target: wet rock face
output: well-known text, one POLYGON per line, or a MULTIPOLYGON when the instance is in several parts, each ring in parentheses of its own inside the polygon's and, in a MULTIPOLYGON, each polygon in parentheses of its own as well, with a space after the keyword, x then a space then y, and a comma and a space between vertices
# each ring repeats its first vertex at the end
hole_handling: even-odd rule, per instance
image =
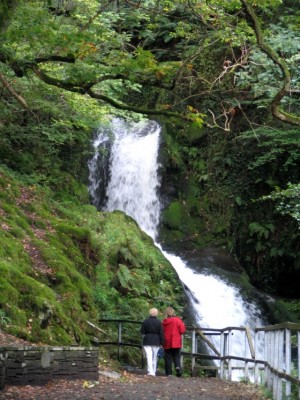
MULTIPOLYGON (((247 274, 239 264, 223 249, 212 247, 207 247, 203 249, 182 250, 175 252, 194 270, 196 274, 214 276, 218 280, 223 281, 229 287, 234 287, 236 290, 236 294, 244 304, 249 306, 252 310, 257 309, 257 318, 267 325, 277 323, 272 299, 256 289, 251 283, 247 274)), ((201 310, 202 304, 199 303, 190 289, 184 285, 184 289, 188 299, 190 299, 183 315, 185 322, 189 325, 198 324, 195 320, 192 304, 197 303, 201 310)))
POLYGON ((184 250, 182 254, 183 258, 187 260, 193 267, 196 271, 201 272, 204 270, 215 269, 223 269, 229 272, 236 273, 244 273, 243 269, 227 252, 222 249, 213 247, 207 247, 202 249, 184 250))

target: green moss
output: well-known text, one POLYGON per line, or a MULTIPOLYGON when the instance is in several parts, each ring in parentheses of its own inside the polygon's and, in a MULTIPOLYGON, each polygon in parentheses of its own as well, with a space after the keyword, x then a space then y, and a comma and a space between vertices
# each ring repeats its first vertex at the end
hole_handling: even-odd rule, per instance
POLYGON ((178 202, 172 202, 168 207, 163 213, 163 215, 164 223, 168 226, 173 229, 179 229, 180 231, 180 227, 182 223, 184 215, 184 210, 182 205, 178 202))
MULTIPOLYGON (((4 264, 15 263, 18 265, 18 270, 23 270, 23 268, 28 268, 29 260, 28 254, 26 253, 20 240, 19 241, 9 232, 1 232, 0 235, 1 244, 0 251, 0 262, 3 260, 4 264)), ((17 236, 18 239, 21 239, 22 237, 17 236)))
MULTIPOLYGON (((8 273, 5 277, 4 273, 0 278, 0 305, 3 309, 5 305, 10 304, 16 304, 18 300, 19 296, 19 292, 18 289, 13 286, 10 279, 7 278, 8 273)), ((1 262, 0 265, 1 273, 3 273, 3 265, 1 262)))
POLYGON ((189 124, 187 130, 186 129, 186 134, 188 138, 191 143, 195 142, 202 138, 206 135, 206 130, 205 128, 201 128, 195 123, 191 123, 193 124, 189 124))
POLYGON ((25 233, 24 232, 21 228, 17 227, 12 227, 10 230, 10 232, 13 236, 17 238, 22 239, 25 237, 25 233))
POLYGON ((80 241, 81 240, 90 240, 91 234, 91 233, 88 227, 79 227, 75 225, 60 223, 60 224, 56 226, 57 231, 60 232, 64 233, 80 241))
MULTIPOLYGON (((11 199, 10 195, 6 192, 2 190, 1 192, 0 190, 0 199, 1 199, 6 202, 8 203, 12 200, 11 199)), ((3 204, 2 207, 3 209, 3 204)))
MULTIPOLYGON (((159 307, 164 308, 166 304, 184 304, 183 292, 176 273, 149 236, 140 230, 135 221, 121 212, 107 213, 99 213, 93 206, 82 205, 77 201, 70 201, 70 192, 64 202, 53 201, 50 193, 35 187, 26 188, 22 182, 22 193, 30 194, 32 200, 29 205, 27 196, 18 198, 17 206, 14 196, 10 195, 10 202, 2 201, 1 206, 0 222, 5 229, 0 231, 0 303, 11 323, 6 329, 27 340, 51 344, 89 344, 86 320, 97 322, 100 317, 127 317, 133 319, 144 317, 154 302, 159 307)), ((4 183, 15 187, 14 193, 17 193, 18 181, 10 175, 4 183)))
POLYGON ((296 310, 291 304, 290 302, 283 299, 277 299, 275 303, 270 306, 273 308, 272 312, 276 319, 276 322, 281 323, 279 322, 285 321, 294 322, 296 323, 300 321, 300 313, 298 308, 298 313, 296 310))
POLYGON ((31 224, 31 226, 39 229, 47 230, 48 228, 48 226, 47 221, 44 221, 38 218, 39 219, 34 219, 31 224))

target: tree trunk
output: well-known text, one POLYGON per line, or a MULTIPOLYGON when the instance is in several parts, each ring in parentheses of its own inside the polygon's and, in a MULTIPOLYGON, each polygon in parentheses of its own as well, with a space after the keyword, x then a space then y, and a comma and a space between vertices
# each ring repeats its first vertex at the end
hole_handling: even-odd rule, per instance
POLYGON ((20 0, 1 0, 2 4, 0 6, 0 31, 1 33, 5 32, 7 28, 9 25, 10 19, 19 1, 20 0))

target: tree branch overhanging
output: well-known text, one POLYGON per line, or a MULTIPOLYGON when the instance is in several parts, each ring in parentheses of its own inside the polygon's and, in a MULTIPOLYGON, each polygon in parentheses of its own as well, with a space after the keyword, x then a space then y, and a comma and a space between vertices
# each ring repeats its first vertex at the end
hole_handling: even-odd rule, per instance
POLYGON ((193 118, 190 116, 176 112, 173 112, 162 109, 145 109, 133 106, 130 106, 119 102, 114 99, 110 98, 111 97, 96 92, 90 89, 86 92, 91 97, 96 99, 101 100, 111 105, 116 108, 121 110, 125 110, 134 112, 147 115, 160 115, 169 117, 173 117, 191 122, 193 122, 193 118))
POLYGON ((104 75, 97 80, 88 82, 74 83, 67 82, 51 77, 44 72, 36 63, 32 63, 31 67, 34 72, 38 78, 47 84, 58 87, 65 90, 82 94, 87 94, 92 98, 100 100, 105 102, 118 109, 130 111, 146 115, 161 115, 169 117, 173 117, 191 122, 193 122, 196 116, 192 116, 181 113, 169 111, 164 109, 145 109, 138 107, 128 105, 120 102, 106 95, 99 93, 92 89, 95 85, 104 81, 112 79, 116 80, 125 79, 125 76, 121 74, 110 74, 104 75))
POLYGON ((259 20, 252 6, 248 2, 247 0, 241 0, 242 5, 243 4, 247 14, 250 18, 252 22, 254 31, 256 36, 257 43, 260 48, 280 69, 282 73, 283 77, 283 82, 281 88, 273 98, 271 102, 271 110, 274 117, 282 121, 293 125, 300 126, 300 117, 286 112, 280 108, 280 102, 286 95, 290 91, 291 81, 291 75, 287 65, 284 59, 279 56, 273 49, 264 42, 263 38, 263 34, 259 20))

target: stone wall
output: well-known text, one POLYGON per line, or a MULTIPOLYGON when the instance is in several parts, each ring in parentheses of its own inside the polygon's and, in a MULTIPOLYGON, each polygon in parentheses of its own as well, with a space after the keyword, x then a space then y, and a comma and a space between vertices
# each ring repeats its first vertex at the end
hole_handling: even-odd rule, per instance
POLYGON ((21 347, 0 347, 0 389, 4 388, 5 384, 20 385, 41 385, 55 379, 75 379, 98 380, 98 369, 99 355, 98 348, 72 347, 31 347, 23 346, 21 347))

